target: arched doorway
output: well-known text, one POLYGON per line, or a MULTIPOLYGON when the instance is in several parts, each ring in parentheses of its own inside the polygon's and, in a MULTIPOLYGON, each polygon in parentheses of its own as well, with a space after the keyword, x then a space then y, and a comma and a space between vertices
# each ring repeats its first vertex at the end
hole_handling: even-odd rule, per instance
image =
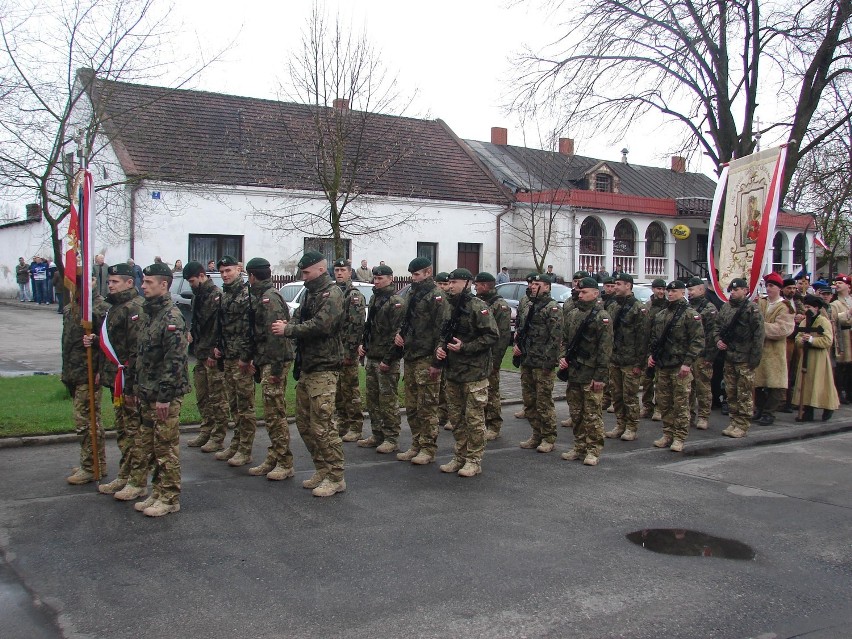
POLYGON ((580 242, 579 269, 587 271, 594 274, 605 269, 605 255, 603 249, 603 241, 604 235, 603 228, 599 220, 593 217, 587 217, 582 223, 580 229, 580 242))
POLYGON ((791 266, 791 273, 795 276, 803 267, 806 262, 807 248, 807 240, 804 233, 798 233, 794 239, 793 246, 793 263, 791 266))
POLYGON ((785 258, 784 260, 785 242, 785 234, 781 232, 776 232, 773 242, 772 255, 772 271, 783 275, 788 272, 785 258))
POLYGON ((666 253, 666 239, 667 235, 664 226, 658 222, 654 222, 648 226, 645 235, 645 275, 649 278, 666 278, 669 272, 666 253))
POLYGON ((614 234, 613 251, 613 273, 618 272, 625 272, 634 275, 637 273, 636 266, 636 232, 634 226, 630 221, 624 219, 619 221, 615 228, 614 234))

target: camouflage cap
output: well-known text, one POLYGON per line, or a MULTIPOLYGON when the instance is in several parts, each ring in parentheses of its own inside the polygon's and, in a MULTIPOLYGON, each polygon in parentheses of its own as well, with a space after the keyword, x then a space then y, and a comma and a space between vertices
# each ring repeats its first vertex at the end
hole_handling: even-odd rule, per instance
POLYGON ((314 265, 325 259, 325 257, 323 254, 316 251, 307 251, 298 262, 297 266, 300 270, 314 265))
POLYGON ((419 271, 428 267, 433 266, 431 262, 428 258, 422 257, 418 257, 410 261, 408 268, 408 272, 413 273, 419 271))
POLYGON ((575 280, 581 280, 584 278, 589 278, 591 274, 587 271, 581 270, 576 272, 575 272, 572 279, 575 280))
POLYGON ((342 259, 335 260, 333 264, 334 269, 335 268, 339 268, 350 267, 350 265, 347 259, 341 258, 342 259))
POLYGON ((270 263, 266 259, 259 257, 255 257, 250 260, 245 266, 245 270, 248 271, 256 269, 261 269, 270 268, 270 263))
POLYGON ((618 281, 627 282, 633 284, 634 280, 631 274, 625 273, 620 273, 614 277, 614 281, 618 281))
POLYGON ((216 266, 218 270, 223 267, 232 266, 238 266, 239 262, 233 257, 229 255, 225 255, 217 261, 216 266))
POLYGON ((727 290, 729 292, 735 289, 743 288, 747 288, 748 284, 746 280, 742 278, 734 278, 729 284, 727 290))
POLYGON ((683 281, 679 280, 673 280, 666 285, 666 290, 682 290, 686 289, 686 285, 683 281))
POLYGON ((578 284, 577 289, 583 289, 593 288, 598 290, 598 283, 593 277, 586 277, 582 278, 578 284))
POLYGON ((373 267, 372 272, 373 276, 390 276, 394 274, 392 268, 386 265, 380 265, 373 267))
POLYGON ((183 269, 182 273, 184 279, 188 279, 199 275, 205 272, 205 268, 200 262, 196 261, 189 261, 183 269))
POLYGON ((172 276, 172 272, 169 266, 163 263, 155 263, 150 265, 143 270, 143 274, 146 276, 165 276, 170 277, 172 276))
POLYGON ((464 268, 458 268, 449 273, 449 280, 465 280, 469 281, 473 279, 473 275, 468 269, 464 268))
POLYGON ((133 271, 131 266, 126 263, 120 263, 113 265, 108 268, 108 275, 114 275, 128 277, 133 277, 133 271))
POLYGON ((687 287, 692 287, 700 285, 704 285, 706 283, 700 278, 695 276, 691 278, 686 282, 687 287))
POLYGON ((667 286, 667 282, 663 279, 659 278, 658 279, 654 279, 651 284, 652 289, 653 288, 664 288, 667 286))
POLYGON ((474 279, 475 282, 496 282, 495 276, 490 273, 482 271, 477 274, 474 279))
POLYGON ((438 282, 445 283, 449 281, 449 273, 447 272, 439 272, 435 277, 435 281, 438 282))

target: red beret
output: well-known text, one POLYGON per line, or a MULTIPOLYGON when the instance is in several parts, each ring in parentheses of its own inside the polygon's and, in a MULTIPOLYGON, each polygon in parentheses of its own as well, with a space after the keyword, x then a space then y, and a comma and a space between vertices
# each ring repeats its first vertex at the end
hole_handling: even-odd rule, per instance
POLYGON ((779 287, 779 288, 783 288, 784 284, 783 278, 776 272, 773 272, 763 277, 766 284, 773 284, 779 287))
POLYGON ((839 274, 835 276, 833 281, 838 282, 836 281, 841 281, 847 284, 848 285, 852 286, 852 279, 850 276, 840 273, 839 274))

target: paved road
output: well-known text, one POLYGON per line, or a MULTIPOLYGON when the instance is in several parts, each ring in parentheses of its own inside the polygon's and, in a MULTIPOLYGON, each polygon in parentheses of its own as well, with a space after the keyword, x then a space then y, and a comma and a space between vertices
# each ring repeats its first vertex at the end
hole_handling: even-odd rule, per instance
POLYGON ((56 312, 56 305, 49 305, 40 306, 33 303, 19 303, 12 300, 2 299, 0 303, 0 358, 0 376, 27 375, 40 372, 49 373, 59 373, 61 368, 61 344, 62 316, 56 312))

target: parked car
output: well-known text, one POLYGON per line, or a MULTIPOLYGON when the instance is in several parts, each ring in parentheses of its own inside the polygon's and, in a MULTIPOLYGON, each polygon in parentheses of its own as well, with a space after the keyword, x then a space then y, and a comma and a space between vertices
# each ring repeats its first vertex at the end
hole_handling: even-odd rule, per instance
MULTIPOLYGON (((290 311, 291 315, 298 309, 304 297, 306 288, 303 281, 297 282, 290 282, 283 285, 279 290, 290 311)), ((353 281, 353 286, 359 290, 364 295, 366 304, 369 304, 373 294, 373 284, 359 281, 353 281)))
MULTIPOLYGON (((173 281, 170 290, 172 300, 180 309, 188 329, 191 324, 191 305, 194 294, 188 281, 185 281, 181 273, 177 273, 173 275, 173 281)), ((207 276, 221 289, 223 285, 223 281, 220 272, 208 271, 207 276)), ((247 282, 248 276, 243 273, 243 280, 247 282)))
MULTIPOLYGON (((501 284, 496 287, 496 291, 504 298, 509 306, 517 310, 520 300, 525 296, 528 283, 525 281, 516 281, 501 284)), ((562 284, 554 283, 551 286, 551 297, 561 306, 566 300, 570 298, 571 291, 570 287, 562 284)))

